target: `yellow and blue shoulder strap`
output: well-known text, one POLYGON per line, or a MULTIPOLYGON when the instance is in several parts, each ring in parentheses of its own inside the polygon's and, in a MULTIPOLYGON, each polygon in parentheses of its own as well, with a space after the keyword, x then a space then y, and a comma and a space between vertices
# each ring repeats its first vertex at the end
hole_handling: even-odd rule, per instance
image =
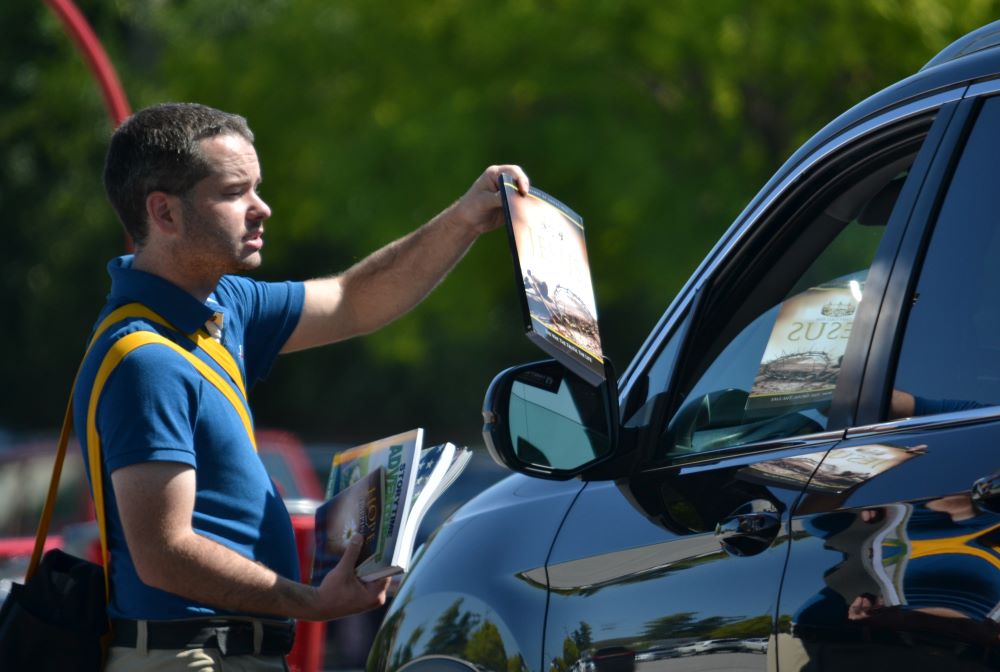
MULTIPOLYGON (((106 599, 110 599, 110 587, 108 573, 108 549, 99 435, 96 428, 96 412, 103 387, 117 365, 132 351, 147 344, 159 344, 168 347, 183 357, 225 396, 240 417, 251 443, 256 451, 256 443, 242 375, 228 350, 205 334, 193 334, 188 336, 226 372, 232 382, 227 382, 219 373, 195 355, 158 333, 150 331, 137 331, 124 336, 113 343, 101 362, 92 387, 88 405, 86 430, 89 468, 100 535, 102 563, 104 567, 106 599)), ((73 393, 76 383, 75 379, 65 411, 50 485, 36 535, 35 545, 26 576, 30 578, 36 570, 42 556, 55 501, 69 437, 73 429, 73 393)), ((173 327, 157 314, 141 304, 133 303, 118 308, 99 324, 92 337, 86 352, 110 326, 125 319, 142 318, 172 329, 173 327)))
MULTIPOLYGON (((208 334, 197 331, 186 336, 215 361, 227 374, 240 393, 244 400, 248 400, 243 376, 231 353, 220 343, 211 338, 208 334)), ((99 336, 112 325, 125 319, 134 318, 141 318, 167 328, 177 331, 174 327, 156 313, 140 303, 131 303, 122 306, 111 312, 96 328, 91 342, 96 341, 99 336)))

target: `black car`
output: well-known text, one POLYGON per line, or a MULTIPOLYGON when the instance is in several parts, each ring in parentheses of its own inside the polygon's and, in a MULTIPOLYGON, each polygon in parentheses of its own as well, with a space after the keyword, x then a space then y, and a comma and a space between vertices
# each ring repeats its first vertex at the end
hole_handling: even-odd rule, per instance
POLYGON ((915 74, 864 101, 828 125, 794 154, 742 213, 671 304, 624 373, 597 388, 551 360, 518 367, 499 374, 486 396, 484 434, 495 458, 516 472, 458 511, 433 537, 400 589, 367 661, 369 672, 476 670, 542 672, 603 669, 600 652, 630 651, 612 664, 635 670, 1000 670, 1000 261, 1000 25, 999 21, 960 39, 915 74))

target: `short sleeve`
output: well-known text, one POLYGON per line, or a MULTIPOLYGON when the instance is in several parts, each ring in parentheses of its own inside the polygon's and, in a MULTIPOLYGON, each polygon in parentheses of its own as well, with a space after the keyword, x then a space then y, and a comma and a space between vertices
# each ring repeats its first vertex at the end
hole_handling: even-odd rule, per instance
POLYGON ((277 356, 297 325, 303 308, 305 291, 302 282, 261 282, 238 276, 224 276, 215 293, 220 304, 236 313, 243 333, 243 355, 247 381, 251 385, 266 376, 277 356))
POLYGON ((152 344, 135 350, 127 355, 108 378, 100 397, 97 414, 97 426, 100 437, 103 457, 107 473, 134 464, 151 461, 173 461, 197 467, 194 449, 194 431, 202 380, 190 364, 166 346, 152 344))

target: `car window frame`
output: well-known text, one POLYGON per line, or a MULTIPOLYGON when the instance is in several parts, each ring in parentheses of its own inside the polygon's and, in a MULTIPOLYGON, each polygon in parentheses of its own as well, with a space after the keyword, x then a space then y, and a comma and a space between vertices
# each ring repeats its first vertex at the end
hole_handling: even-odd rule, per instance
POLYGON ((691 303, 696 291, 732 253, 734 249, 760 219, 770 211, 774 203, 808 171, 825 158, 846 144, 876 132, 891 124, 938 109, 943 110, 951 103, 961 100, 969 87, 962 85, 900 104, 866 118, 826 141, 815 150, 790 166, 786 164, 778 173, 748 204, 701 262, 670 303, 621 376, 619 383, 620 407, 624 408, 627 391, 658 354, 663 345, 673 334, 691 303))
POLYGON ((857 421, 845 434, 846 438, 873 437, 888 433, 935 427, 946 427, 992 421, 1000 419, 1000 405, 910 418, 887 419, 887 409, 913 294, 919 282, 922 264, 936 226, 941 207, 950 187, 952 178, 960 160, 968 137, 977 122, 979 110, 985 100, 1000 94, 1000 82, 994 80, 970 87, 958 105, 914 209, 911 224, 901 245, 897 261, 887 284, 883 310, 875 327, 874 342, 865 369, 858 401, 857 421))
MULTIPOLYGON (((779 213, 794 193, 824 166, 858 145, 879 137, 896 127, 930 115, 934 116, 910 170, 911 176, 899 197, 871 268, 874 273, 866 285, 866 294, 876 298, 867 303, 872 315, 857 317, 854 329, 861 331, 858 338, 851 340, 842 373, 835 400, 848 411, 838 411, 837 424, 822 432, 736 445, 717 450, 657 460, 655 456, 657 431, 646 431, 640 441, 639 472, 657 471, 727 458, 735 455, 793 448, 827 442, 844 436, 853 419, 853 404, 844 401, 853 395, 856 399, 862 378, 863 367, 892 263, 898 252, 919 192, 953 115, 967 87, 961 86, 901 105, 847 129, 808 155, 767 193, 757 196, 751 205, 723 237, 674 300, 623 376, 620 401, 624 408, 631 391, 679 329, 685 331, 677 361, 689 354, 688 342, 698 330, 698 316, 691 313, 704 302, 705 290, 739 255, 752 231, 779 213)), ((660 425, 676 410, 678 366, 670 373, 670 398, 650 419, 660 419, 660 425)))

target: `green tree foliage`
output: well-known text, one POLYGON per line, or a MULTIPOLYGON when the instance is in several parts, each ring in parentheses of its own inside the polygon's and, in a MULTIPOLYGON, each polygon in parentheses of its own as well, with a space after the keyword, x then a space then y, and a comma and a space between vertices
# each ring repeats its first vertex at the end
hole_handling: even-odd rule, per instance
POLYGON ((588 623, 581 621, 579 628, 573 631, 570 635, 578 651, 585 651, 591 647, 593 643, 592 632, 592 628, 588 623))
MULTIPOLYGON (((134 107, 166 100, 197 100, 246 115, 255 129, 265 177, 264 194, 276 212, 268 227, 262 279, 302 278, 335 272, 424 221, 459 196, 488 163, 520 162, 538 185, 560 197, 584 215, 606 348, 620 369, 711 244, 769 176, 800 142, 850 105, 918 68, 952 39, 998 16, 998 0, 828 0, 806 3, 766 1, 535 0, 372 3, 359 0, 228 0, 171 2, 78 0, 118 67, 134 107)), ((108 128, 99 97, 81 60, 41 2, 2 3, 0 146, 0 199, 8 215, 1 261, 5 393, 0 426, 54 426, 76 361, 107 286, 103 260, 123 250, 123 238, 101 193, 99 175, 108 128)), ((286 359, 254 394, 259 424, 281 426, 326 439, 357 440, 423 424, 436 436, 475 441, 482 393, 496 370, 541 355, 521 336, 511 266, 502 234, 485 237, 426 304, 377 335, 286 359)))
POLYGON ((464 652, 464 659, 479 665, 484 670, 495 672, 504 672, 509 668, 502 637, 496 624, 486 620, 478 629, 471 634, 464 652))
POLYGON ((472 630, 479 622, 479 616, 467 611, 461 611, 462 598, 458 598, 441 615, 435 624, 427 645, 427 649, 439 654, 463 655, 469 642, 472 630))

